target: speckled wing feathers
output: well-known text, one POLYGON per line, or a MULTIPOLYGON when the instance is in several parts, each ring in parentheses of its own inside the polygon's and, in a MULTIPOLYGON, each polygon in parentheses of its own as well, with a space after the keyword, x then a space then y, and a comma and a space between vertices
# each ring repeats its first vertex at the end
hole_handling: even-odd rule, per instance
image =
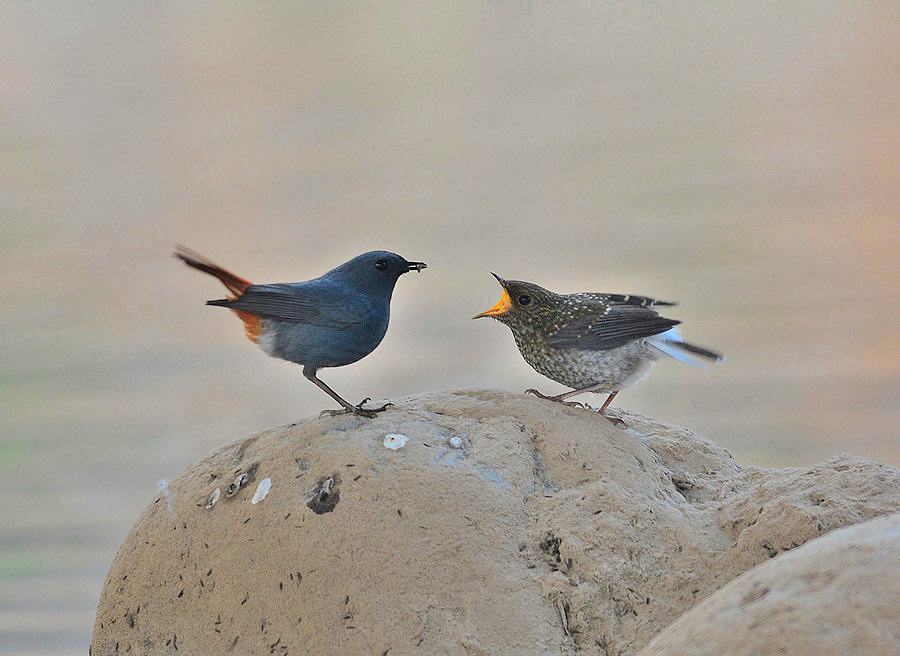
POLYGON ((677 302, 666 301, 644 296, 625 294, 593 293, 582 293, 580 294, 572 294, 573 297, 587 297, 604 303, 610 305, 631 305, 644 307, 657 306, 676 306, 677 302))
MULTIPOLYGON (((661 333, 680 323, 680 321, 665 318, 642 304, 614 305, 598 306, 597 311, 571 320, 560 330, 547 338, 546 345, 555 348, 576 348, 588 350, 598 350, 609 349, 624 345, 632 340, 648 337, 661 333)), ((630 297, 643 299, 646 297, 630 297)))

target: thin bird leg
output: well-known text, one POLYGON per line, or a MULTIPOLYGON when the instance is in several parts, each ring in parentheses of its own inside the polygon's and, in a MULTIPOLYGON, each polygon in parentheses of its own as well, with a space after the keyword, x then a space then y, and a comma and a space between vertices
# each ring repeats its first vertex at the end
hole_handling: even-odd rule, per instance
POLYGON ((615 425, 621 425, 622 428, 626 427, 625 423, 622 419, 611 417, 606 414, 606 410, 612 401, 615 396, 617 395, 618 391, 616 391, 611 393, 598 411, 599 414, 603 416, 608 420, 615 425))
MULTIPOLYGON (((309 370, 304 366, 303 373, 304 377, 305 377, 316 385, 340 404, 346 412, 352 412, 353 406, 339 395, 320 379, 316 375, 315 370, 309 370)), ((334 412, 332 411, 324 411, 327 412, 334 412)))
POLYGON ((618 392, 617 391, 611 393, 607 399, 603 404, 599 410, 599 414, 605 415, 606 410, 618 392))
POLYGON ((583 403, 574 401, 566 401, 561 398, 562 395, 552 396, 547 396, 535 389, 531 388, 526 390, 525 389, 525 394, 532 394, 537 397, 546 400, 557 402, 570 407, 584 408, 585 407, 583 403))
MULTIPOLYGON (((568 398, 586 392, 599 392, 609 387, 610 383, 602 383, 592 386, 568 391, 555 396, 547 396, 534 389, 529 389, 524 393, 529 393, 544 399, 561 403, 573 407, 585 407, 583 403, 564 401, 568 398)), ((598 411, 598 413, 615 425, 625 428, 626 424, 622 419, 608 416, 606 411, 618 391, 611 393, 598 411)))
POLYGON ((303 372, 304 377, 311 381, 335 400, 342 406, 342 410, 323 410, 320 416, 326 414, 333 416, 350 413, 369 418, 374 418, 378 412, 384 411, 393 404, 388 403, 376 409, 368 409, 361 407, 370 399, 366 398, 357 405, 354 406, 345 400, 320 379, 316 375, 316 370, 304 367, 303 372))
POLYGON ((554 396, 548 396, 541 393, 535 389, 529 389, 524 392, 527 394, 532 394, 543 399, 561 403, 571 407, 585 408, 584 404, 580 402, 569 402, 564 400, 568 398, 583 393, 600 391, 610 386, 608 382, 568 391, 554 396))
POLYGON ((601 383, 587 387, 569 391, 550 398, 555 401, 561 401, 572 396, 588 392, 598 392, 609 387, 610 383, 601 383))

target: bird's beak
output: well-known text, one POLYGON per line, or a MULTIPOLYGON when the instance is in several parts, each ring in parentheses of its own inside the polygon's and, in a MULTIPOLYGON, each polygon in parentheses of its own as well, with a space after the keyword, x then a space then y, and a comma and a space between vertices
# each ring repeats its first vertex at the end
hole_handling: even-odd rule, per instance
POLYGON ((509 311, 512 305, 511 299, 505 287, 504 280, 492 272, 492 275, 496 278, 503 288, 501 299, 498 302, 494 307, 473 317, 473 319, 484 317, 495 317, 509 311))
POLYGON ((427 267, 426 263, 422 262, 407 262, 406 267, 406 272, 409 272, 415 270, 416 272, 420 272, 427 267))

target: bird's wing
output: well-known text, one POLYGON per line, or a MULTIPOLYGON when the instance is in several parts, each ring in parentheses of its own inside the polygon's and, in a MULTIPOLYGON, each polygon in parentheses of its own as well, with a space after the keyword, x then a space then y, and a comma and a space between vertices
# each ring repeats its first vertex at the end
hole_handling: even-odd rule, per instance
POLYGON ((207 304, 221 306, 257 315, 265 318, 309 324, 329 328, 347 328, 362 322, 367 306, 363 309, 358 305, 365 302, 362 297, 349 298, 346 292, 317 280, 316 284, 302 283, 284 283, 249 286, 241 296, 234 300, 224 299, 206 302, 207 304))
POLYGON ((593 314, 572 320, 564 327, 546 340, 547 345, 554 348, 577 348, 589 350, 597 350, 608 349, 620 346, 632 340, 648 337, 661 333, 680 323, 680 321, 664 318, 650 308, 636 305, 613 305, 608 307, 602 315, 593 314))
POLYGON ((650 297, 626 294, 603 294, 607 303, 619 305, 620 304, 646 307, 655 306, 672 306, 677 305, 677 302, 666 301, 650 297))
POLYGON ((586 292, 568 295, 575 300, 581 300, 593 303, 600 303, 606 305, 625 305, 647 307, 674 306, 678 302, 667 301, 650 297, 631 294, 622 294, 586 292))

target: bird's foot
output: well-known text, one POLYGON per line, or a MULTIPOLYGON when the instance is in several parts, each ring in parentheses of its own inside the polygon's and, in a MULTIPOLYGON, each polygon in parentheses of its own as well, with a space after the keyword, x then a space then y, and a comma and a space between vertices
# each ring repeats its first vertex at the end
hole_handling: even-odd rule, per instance
POLYGON ((563 404, 570 407, 585 408, 583 403, 575 401, 566 401, 559 396, 547 396, 535 389, 531 388, 525 391, 525 394, 533 394, 539 398, 563 404))
POLYGON ((354 414, 370 418, 374 418, 376 414, 384 411, 395 404, 388 402, 377 408, 363 408, 363 406, 372 399, 367 397, 356 405, 353 410, 354 414))
POLYGON ((326 416, 338 416, 346 414, 353 414, 368 418, 375 418, 377 414, 386 410, 395 404, 389 402, 377 408, 364 408, 363 406, 372 399, 367 397, 355 406, 348 406, 338 410, 324 410, 320 413, 320 417, 326 416))
POLYGON ((614 425, 623 429, 627 428, 626 423, 622 419, 615 417, 610 416, 604 413, 598 412, 602 416, 614 425))

